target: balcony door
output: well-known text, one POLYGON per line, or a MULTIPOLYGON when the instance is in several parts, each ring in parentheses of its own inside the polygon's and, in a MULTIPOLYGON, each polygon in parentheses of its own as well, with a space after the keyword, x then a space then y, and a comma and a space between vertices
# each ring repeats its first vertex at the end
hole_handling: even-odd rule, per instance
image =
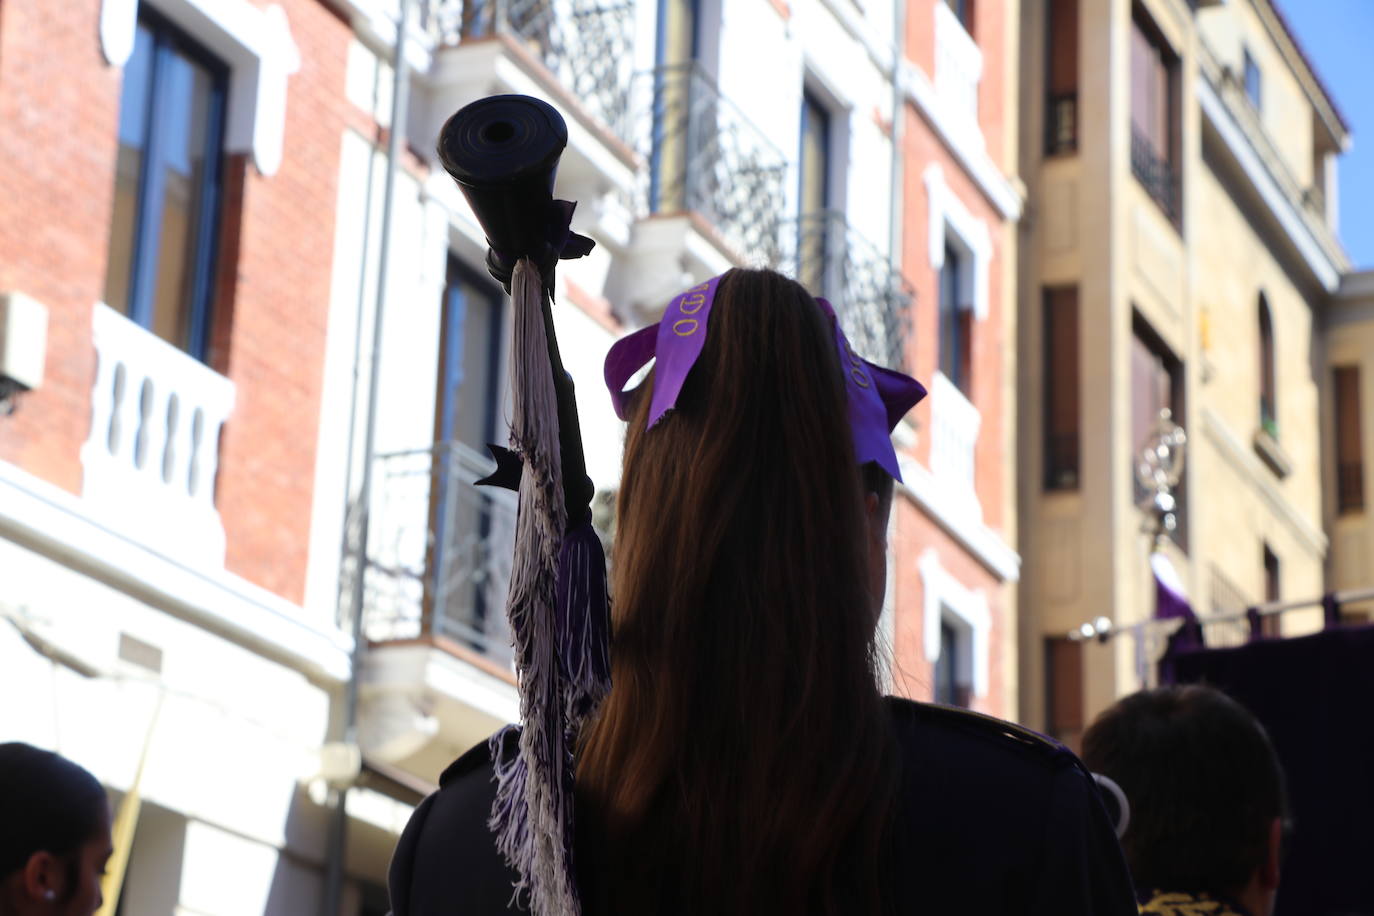
POLYGON ((505 444, 502 432, 506 389, 504 296, 496 285, 451 257, 442 308, 431 515, 432 538, 426 583, 429 630, 481 653, 503 659, 509 656, 503 613, 506 584, 508 580, 514 517, 513 494, 472 485, 490 470, 487 443, 505 444))
POLYGON ((830 295, 826 266, 829 259, 828 226, 827 214, 830 204, 830 183, 832 136, 831 113, 811 91, 804 89, 800 121, 798 220, 798 250, 797 279, 815 295, 830 295))
POLYGON ((702 78, 698 65, 701 0, 659 0, 656 45, 651 175, 651 207, 653 212, 672 213, 695 209, 689 194, 692 184, 689 170, 696 146, 707 141, 710 132, 702 123, 702 114, 698 109, 711 97, 696 85, 702 78))

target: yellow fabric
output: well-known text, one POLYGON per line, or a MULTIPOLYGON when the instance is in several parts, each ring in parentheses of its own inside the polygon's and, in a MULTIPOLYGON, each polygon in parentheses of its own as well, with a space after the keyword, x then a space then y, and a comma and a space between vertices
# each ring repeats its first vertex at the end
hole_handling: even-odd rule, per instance
POLYGON ((1156 891, 1148 902, 1141 905, 1139 913, 1151 916, 1245 916, 1242 912, 1227 903, 1215 899, 1205 894, 1194 894, 1156 891))

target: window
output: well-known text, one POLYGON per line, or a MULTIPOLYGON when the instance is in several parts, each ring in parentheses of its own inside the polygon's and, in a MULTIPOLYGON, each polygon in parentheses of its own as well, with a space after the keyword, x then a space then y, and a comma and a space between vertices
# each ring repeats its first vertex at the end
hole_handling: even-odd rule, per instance
POLYGON ((968 33, 972 36, 974 29, 974 0, 943 0, 968 33))
POLYGON ((503 301, 500 288, 451 257, 442 308, 431 503, 432 537, 427 600, 435 612, 430 620, 430 632, 455 640, 483 654, 499 656, 509 652, 502 609, 508 573, 500 558, 508 564, 514 517, 513 501, 508 492, 475 487, 472 482, 487 474, 487 443, 496 442, 505 397, 503 301))
POLYGON ((1078 80, 1078 0, 1050 0, 1048 7, 1047 76, 1046 101, 1046 154, 1056 155, 1074 152, 1077 144, 1078 80))
MULTIPOLYGON (((1185 410, 1183 383, 1183 366, 1143 319, 1135 315, 1131 357, 1132 424, 1130 473, 1134 482, 1136 458, 1141 449, 1155 434, 1162 409, 1170 410, 1173 422, 1183 425, 1185 410)), ((1173 494, 1176 500, 1178 525, 1171 535, 1180 548, 1186 545, 1186 503, 1184 483, 1181 479, 1173 494)), ((1152 495, 1145 492, 1139 482, 1135 480, 1134 489, 1137 505, 1152 495)))
POLYGON ((1257 111, 1262 109, 1262 88, 1261 73, 1248 48, 1243 50, 1243 82, 1245 94, 1247 98, 1257 111))
POLYGON ((653 212, 671 213, 690 209, 692 202, 688 182, 689 160, 697 151, 688 147, 701 144, 701 132, 714 133, 714 89, 709 86, 699 65, 700 0, 659 0, 652 133, 653 139, 650 168, 650 205, 653 212))
POLYGON ((1079 468, 1079 328, 1077 287, 1046 289, 1043 297, 1044 313, 1043 337, 1044 357, 1044 464, 1045 468, 1044 485, 1047 490, 1073 490, 1078 488, 1079 468))
POLYGON ((1133 17, 1131 39, 1131 161, 1133 173, 1170 220, 1177 225, 1179 218, 1178 135, 1179 110, 1177 82, 1178 59, 1142 10, 1138 6, 1133 17))
POLYGON ((132 54, 124 68, 120 110, 114 208, 105 290, 106 303, 170 343, 203 360, 208 342, 222 173, 222 143, 226 74, 224 66, 162 19, 147 13, 140 16, 132 54))
POLYGON ((494 441, 499 421, 504 379, 502 371, 503 325, 502 293, 490 282, 464 266, 456 257, 450 257, 441 320, 439 389, 437 401, 436 439, 441 442, 457 441, 480 453, 485 453, 487 443, 494 441))
POLYGON ((1276 379, 1275 344, 1272 323, 1271 312, 1265 297, 1261 293, 1258 304, 1258 363, 1260 384, 1259 399, 1259 420, 1260 428, 1273 439, 1278 440, 1278 429, 1276 405, 1276 379))
POLYGON ((799 246, 798 255, 799 279, 804 286, 820 295, 826 291, 825 269, 828 259, 828 225, 826 213, 830 206, 829 181, 832 147, 830 110, 809 90, 804 90, 801 114, 799 162, 800 183, 799 192, 799 246))
POLYGON ((1046 729, 1050 736, 1076 749, 1084 727, 1084 691, 1082 654, 1083 642, 1065 637, 1051 637, 1046 639, 1046 729))
POLYGON ((972 662, 972 632, 947 608, 943 608, 940 623, 940 639, 939 654, 935 662, 933 696, 934 702, 946 705, 967 707, 971 704, 972 688, 971 674, 972 662))
POLYGON ((1335 432, 1337 512, 1342 514, 1362 512, 1365 508, 1364 493, 1364 474, 1362 450, 1362 425, 1360 403, 1360 373, 1357 366, 1337 367, 1334 371, 1335 432))
MULTIPOLYGON (((1269 603, 1281 601, 1281 579, 1279 559, 1266 542, 1262 546, 1264 585, 1264 602, 1269 603)), ((1280 614, 1266 614, 1261 619, 1261 635, 1268 637, 1276 637, 1281 635, 1280 614)))
POLYGON ((939 369, 967 397, 971 397, 972 327, 973 311, 966 306, 969 291, 962 289, 963 278, 967 272, 963 259, 968 256, 952 244, 946 243, 944 258, 939 275, 939 369))
POLYGON ((991 612, 983 592, 971 590, 945 571, 935 550, 931 548, 924 551, 918 563, 923 592, 922 621, 922 639, 925 659, 931 665, 933 696, 937 701, 957 705, 968 705, 974 697, 987 697, 989 686, 991 612))

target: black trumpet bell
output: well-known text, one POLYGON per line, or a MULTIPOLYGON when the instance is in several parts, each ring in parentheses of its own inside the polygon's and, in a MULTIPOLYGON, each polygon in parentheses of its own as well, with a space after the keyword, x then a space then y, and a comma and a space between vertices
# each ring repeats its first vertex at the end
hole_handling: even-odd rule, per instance
POLYGON ((542 265, 551 255, 548 225, 557 166, 568 139, 566 122, 554 108, 543 101, 524 95, 496 95, 470 103, 450 117, 440 132, 437 153, 446 171, 455 179, 481 225, 493 254, 508 267, 526 255, 542 265))

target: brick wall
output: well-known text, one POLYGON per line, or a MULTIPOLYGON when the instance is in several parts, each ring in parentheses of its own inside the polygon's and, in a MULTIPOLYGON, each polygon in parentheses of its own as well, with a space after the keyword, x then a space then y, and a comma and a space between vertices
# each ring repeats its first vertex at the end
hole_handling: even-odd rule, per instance
POLYGON ((19 290, 35 298, 49 309, 48 348, 43 386, 23 398, 18 413, 0 420, 0 460, 11 462, 70 492, 81 492, 80 446, 89 432, 89 395, 95 373, 95 354, 91 344, 92 305, 103 297, 113 194, 121 72, 107 66, 99 48, 98 1, 52 3, 47 0, 6 0, 0 7, 0 160, 0 290, 19 290))
MULTIPOLYGON (((987 150, 994 162, 1002 163, 1007 141, 1005 118, 1008 104, 1015 104, 1015 100, 1007 101, 1005 89, 1010 44, 1014 39, 1003 0, 974 0, 972 36, 982 52, 983 66, 978 95, 978 118, 987 146, 987 150)), ((906 11, 906 56, 920 68, 933 82, 936 76, 935 29, 935 6, 946 0, 908 0, 906 11)))
MULTIPOLYGON (((237 402, 222 435, 217 501, 227 533, 227 569, 294 601, 303 600, 322 378, 341 135, 350 110, 343 93, 350 26, 318 0, 281 0, 303 63, 288 84, 283 162, 276 176, 265 178, 244 154, 227 157, 210 364, 235 382, 237 402)), ((26 398, 16 416, 0 420, 0 458, 76 494, 81 492, 80 446, 88 434, 95 355, 91 342, 91 307, 103 297, 113 195, 122 71, 106 64, 99 45, 100 0, 6 0, 0 8, 0 155, 0 290, 21 289, 50 308, 47 373, 43 387, 26 398)))
POLYGON ((240 158, 225 189, 238 191, 239 208, 226 219, 218 304, 225 314, 215 330, 228 342, 218 353, 219 366, 237 385, 237 404, 223 433, 217 500, 227 533, 227 568, 296 602, 304 596, 330 282, 341 136, 350 110, 343 91, 350 26, 316 0, 286 0, 283 5, 301 56, 301 69, 289 79, 282 165, 269 179, 240 158))
MULTIPOLYGON (((1006 367, 1004 363, 1005 334, 1002 219, 913 107, 908 106, 904 146, 904 208, 902 271, 917 292, 912 331, 915 375, 928 383, 938 367, 938 273, 931 267, 928 251, 930 207, 923 172, 932 161, 941 165, 946 184, 974 216, 986 224, 992 243, 992 256, 988 268, 988 316, 974 322, 972 333, 972 401, 982 416, 976 451, 976 487, 987 525, 1000 530, 1004 522, 1003 463, 1008 440, 1004 430, 1006 367)), ((928 466, 930 445, 931 398, 916 407, 914 415, 922 432, 916 457, 928 466)))
MULTIPOLYGON (((975 457, 975 484, 986 525, 1004 531, 1006 506, 1004 476, 1009 435, 1005 397, 1009 369, 1005 362, 1008 295, 1004 279, 1007 240, 1004 221, 918 109, 909 103, 904 110, 902 271, 916 291, 910 358, 917 377, 929 383, 939 365, 939 276, 929 259, 930 207, 924 172, 932 163, 940 165, 947 188, 988 231, 992 253, 987 267, 988 315, 972 325, 971 400, 982 415, 975 457)), ((894 591, 894 692, 923 700, 932 697, 933 665, 926 660, 923 634, 925 590, 919 567, 920 557, 933 548, 943 569, 964 587, 986 597, 991 617, 988 652, 989 680, 987 695, 973 700, 975 709, 1008 718, 1018 715, 1007 679, 1016 637, 1008 587, 909 498, 902 497, 896 503, 894 591)), ((996 0, 976 0, 972 33, 983 53, 983 68, 979 86, 978 113, 988 156, 1000 163, 1008 139, 1005 126, 1007 77, 1005 56, 1011 35, 1004 5, 996 0)), ((934 81, 935 77, 935 5, 944 0, 915 0, 907 5, 907 56, 934 81)), ((932 430, 930 398, 912 412, 919 429, 915 457, 929 468, 932 430)))
POLYGON ((924 614, 925 590, 918 565, 922 553, 933 548, 938 552, 942 568, 968 590, 983 593, 987 600, 991 625, 988 648, 989 685, 986 696, 972 698, 973 709, 1004 718, 1015 718, 1018 710, 1008 705, 1006 674, 1010 654, 1015 648, 1014 622, 1010 617, 1006 600, 1007 588, 909 499, 899 496, 894 503, 896 527, 891 544, 898 558, 893 571, 895 594, 893 641, 894 658, 893 693, 926 702, 933 698, 933 665, 925 659, 924 614))

